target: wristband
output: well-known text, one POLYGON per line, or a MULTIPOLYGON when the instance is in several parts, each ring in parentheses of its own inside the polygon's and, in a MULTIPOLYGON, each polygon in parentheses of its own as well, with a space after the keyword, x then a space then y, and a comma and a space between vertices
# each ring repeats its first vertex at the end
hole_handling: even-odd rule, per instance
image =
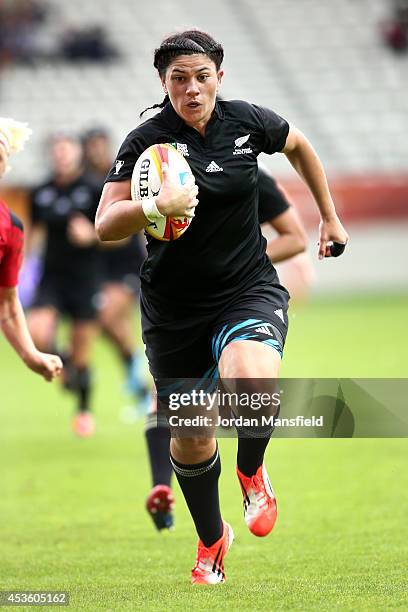
POLYGON ((331 256, 333 257, 337 257, 341 255, 344 252, 346 245, 345 243, 340 243, 333 241, 333 244, 329 246, 331 256))
POLYGON ((166 217, 159 211, 157 207, 155 198, 143 198, 141 201, 143 213, 148 220, 152 222, 156 221, 158 219, 166 217))

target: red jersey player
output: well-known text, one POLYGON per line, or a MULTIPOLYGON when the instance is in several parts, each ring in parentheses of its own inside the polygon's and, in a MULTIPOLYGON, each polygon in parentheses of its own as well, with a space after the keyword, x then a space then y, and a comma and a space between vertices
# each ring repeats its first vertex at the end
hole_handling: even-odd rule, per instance
MULTIPOLYGON (((0 327, 7 339, 27 366, 35 372, 41 375, 48 381, 59 375, 62 369, 62 362, 58 356, 44 353, 37 350, 28 330, 24 314, 18 295, 17 288, 19 271, 23 256, 23 246, 24 240, 22 223, 8 208, 5 203, 0 201, 0 327)), ((25 124, 9 118, 0 118, 0 179, 8 169, 8 161, 10 154, 22 149, 31 132, 25 124)))

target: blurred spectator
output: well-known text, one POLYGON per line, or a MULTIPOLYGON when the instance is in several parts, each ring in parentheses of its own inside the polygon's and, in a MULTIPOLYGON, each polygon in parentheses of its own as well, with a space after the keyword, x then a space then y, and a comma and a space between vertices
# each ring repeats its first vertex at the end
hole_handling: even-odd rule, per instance
POLYGON ((90 60, 96 62, 105 62, 110 61, 118 57, 118 52, 109 41, 105 29, 100 26, 93 26, 88 28, 78 29, 71 29, 65 32, 62 43, 61 52, 62 57, 70 61, 75 61, 90 60))
POLYGON ((393 5, 393 15, 391 19, 381 24, 382 34, 384 41, 394 52, 398 53, 405 52, 408 47, 408 0, 394 0, 393 5))
MULTIPOLYGON (((104 62, 111 61, 119 56, 118 52, 108 39, 107 31, 102 26, 94 25, 83 28, 67 28, 62 34, 53 34, 50 48, 45 46, 39 35, 40 28, 44 23, 49 13, 50 7, 38 0, 0 0, 0 69, 11 63, 32 63, 39 59, 56 60, 104 62)), ((52 6, 53 11, 58 7, 52 6)))
POLYGON ((37 45, 37 36, 38 28, 46 18, 47 10, 45 6, 33 0, 15 0, 12 2, 0 2, 0 67, 14 61, 24 63, 30 63, 35 59, 39 52, 37 45))

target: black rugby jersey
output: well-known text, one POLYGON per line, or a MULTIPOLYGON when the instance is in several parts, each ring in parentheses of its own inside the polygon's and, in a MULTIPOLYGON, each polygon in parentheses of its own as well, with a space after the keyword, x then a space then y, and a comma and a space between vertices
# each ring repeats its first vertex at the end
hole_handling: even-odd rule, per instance
POLYGON ((242 291, 267 283, 279 283, 276 273, 265 252, 266 242, 261 233, 258 220, 258 172, 257 155, 262 152, 271 154, 284 148, 289 129, 288 123, 271 110, 242 101, 217 101, 213 114, 207 126, 204 139, 194 128, 187 126, 168 103, 161 112, 139 126, 128 135, 120 148, 117 159, 107 177, 106 182, 130 179, 136 161, 147 147, 156 143, 172 143, 186 158, 193 172, 199 191, 195 216, 186 232, 177 240, 164 243, 147 235, 148 256, 141 270, 142 292, 152 309, 162 313, 174 307, 185 312, 191 307, 205 311, 222 307, 242 291))
POLYGON ((46 226, 47 234, 44 258, 44 271, 62 274, 71 278, 87 278, 96 275, 98 262, 98 250, 96 244, 89 247, 79 247, 71 242, 67 233, 67 228, 70 218, 77 213, 81 213, 93 223, 98 205, 100 192, 91 182, 82 176, 68 185, 59 185, 52 179, 34 189, 31 195, 33 223, 41 223, 46 226))
MULTIPOLYGON (((131 274, 139 276, 141 265, 146 255, 143 238, 139 233, 130 237, 124 245, 104 247, 103 244, 99 246, 100 252, 101 274, 101 279, 105 282, 118 281, 121 276, 125 276, 131 274)), ((93 185, 99 194, 102 192, 105 176, 106 175, 92 169, 88 169, 83 176, 87 180, 93 185)))
POLYGON ((259 224, 261 224, 272 220, 287 210, 290 206, 283 192, 279 188, 274 178, 260 166, 259 170, 258 183, 259 194, 258 209, 259 224))

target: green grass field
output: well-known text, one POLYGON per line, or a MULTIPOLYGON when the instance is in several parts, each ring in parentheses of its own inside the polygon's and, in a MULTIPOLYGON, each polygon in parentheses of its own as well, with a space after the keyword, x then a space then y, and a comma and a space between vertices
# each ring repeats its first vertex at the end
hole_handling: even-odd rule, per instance
MULTIPOLYGON (((242 519, 241 496, 234 474, 235 440, 221 440, 223 467, 221 486, 222 513, 235 529, 236 540, 226 562, 228 582, 215 588, 191 587, 188 576, 194 561, 196 539, 179 489, 175 487, 178 502, 175 533, 158 535, 142 507, 150 485, 141 423, 123 425, 117 416, 126 399, 121 393, 121 371, 108 346, 100 341, 95 349, 97 434, 90 440, 77 440, 70 432, 72 400, 55 385, 47 385, 23 368, 5 343, 0 339, 0 360, 2 377, 0 451, 1 473, 0 542, 0 589, 69 590, 72 610, 80 610, 351 610, 408 609, 408 441, 404 439, 275 439, 268 448, 268 469, 278 497, 280 515, 272 536, 261 541, 248 533, 242 519)), ((384 299, 373 296, 351 300, 315 300, 310 305, 293 309, 283 372, 284 376, 355 377, 408 377, 407 298, 399 297, 384 299)))

